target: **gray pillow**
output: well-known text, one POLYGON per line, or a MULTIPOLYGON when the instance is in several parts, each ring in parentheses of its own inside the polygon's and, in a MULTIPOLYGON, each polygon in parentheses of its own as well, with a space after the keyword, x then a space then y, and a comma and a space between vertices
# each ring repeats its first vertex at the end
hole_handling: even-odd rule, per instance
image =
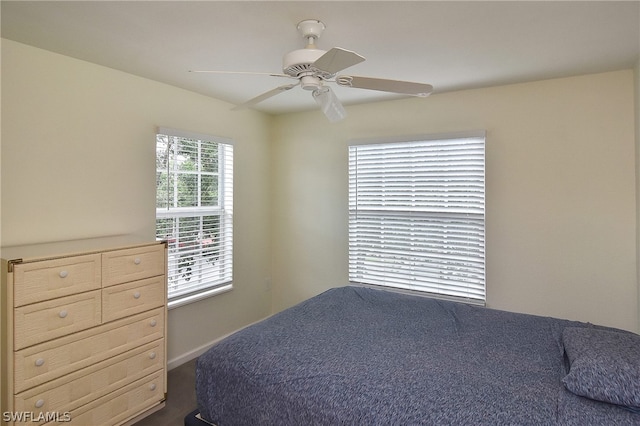
POLYGON ((591 328, 566 327, 563 332, 563 343, 570 365, 570 372, 562 381, 566 388, 575 394, 592 399, 634 408, 640 408, 640 335, 619 331, 613 331, 591 328))

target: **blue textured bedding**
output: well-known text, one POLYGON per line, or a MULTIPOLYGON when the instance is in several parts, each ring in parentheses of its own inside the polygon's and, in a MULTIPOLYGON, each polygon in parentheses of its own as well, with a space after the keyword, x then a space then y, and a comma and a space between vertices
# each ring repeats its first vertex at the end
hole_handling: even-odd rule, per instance
POLYGON ((198 359, 196 371, 196 389, 199 408, 203 418, 217 425, 616 425, 640 425, 640 414, 620 406, 575 395, 567 390, 561 381, 569 372, 561 335, 566 327, 591 327, 587 324, 558 319, 513 313, 373 289, 349 286, 330 290, 232 335, 218 343, 198 359))

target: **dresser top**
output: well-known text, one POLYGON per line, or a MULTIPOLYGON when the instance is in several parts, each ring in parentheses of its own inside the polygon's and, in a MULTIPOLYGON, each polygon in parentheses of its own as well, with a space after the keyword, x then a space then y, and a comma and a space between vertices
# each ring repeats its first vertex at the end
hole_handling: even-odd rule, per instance
POLYGON ((156 243, 161 243, 161 241, 155 241, 135 235, 118 235, 113 236, 53 242, 15 246, 0 247, 0 257, 5 261, 22 261, 60 257, 125 248, 129 248, 156 243))

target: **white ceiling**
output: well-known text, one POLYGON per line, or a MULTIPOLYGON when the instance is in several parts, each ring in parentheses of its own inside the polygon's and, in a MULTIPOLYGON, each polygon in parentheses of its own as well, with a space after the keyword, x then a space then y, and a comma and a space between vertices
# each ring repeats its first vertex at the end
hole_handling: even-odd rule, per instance
MULTIPOLYGON (((302 48, 305 44, 295 25, 303 19, 319 19, 327 25, 318 43, 318 47, 325 50, 335 46, 356 51, 368 60, 341 72, 354 75, 424 82, 434 85, 434 93, 629 68, 634 66, 640 54, 640 1, 568 1, 512 2, 458 1, 195 1, 1 1, 1 37, 162 82, 238 104, 292 80, 270 76, 195 74, 187 70, 196 69, 281 73, 282 56, 289 51, 302 48)), ((308 92, 295 88, 257 105, 256 109, 275 114, 316 107, 308 92)), ((335 92, 345 105, 387 99, 396 96, 374 91, 334 87, 335 92)))

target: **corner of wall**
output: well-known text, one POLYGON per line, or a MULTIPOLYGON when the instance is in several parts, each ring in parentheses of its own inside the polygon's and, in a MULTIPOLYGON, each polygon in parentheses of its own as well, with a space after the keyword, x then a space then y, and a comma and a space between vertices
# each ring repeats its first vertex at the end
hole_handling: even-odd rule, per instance
MULTIPOLYGON (((2 244, 2 222, 1 218, 2 204, 2 191, 1 172, 0 174, 0 247, 2 244)), ((0 330, 3 330, 3 310, 4 298, 0 295, 0 330)), ((3 354, 4 350, 3 346, 0 342, 0 371, 5 371, 2 369, 3 363, 3 354)), ((4 385, 0 385, 0 406, 4 405, 3 404, 4 398, 4 385)), ((0 165, 1 163, 2 141, 1 133, 0 136, 0 165)), ((0 70, 1 68, 2 59, 0 54, 0 70)), ((2 39, 0 39, 0 52, 2 51, 1 47, 2 39)), ((0 117, 2 118, 1 107, 1 102, 0 105, 0 117)), ((0 86, 0 99, 2 99, 1 94, 1 83, 0 86)), ((1 118, 0 119, 0 130, 1 128, 1 118)), ((4 336, 0 336, 4 340, 4 336)), ((3 407, 0 411, 4 411, 3 407)), ((1 255, 1 248, 0 250, 0 257, 1 255)))
POLYGON ((636 278, 638 286, 638 301, 637 305, 638 317, 638 332, 640 332, 640 55, 634 67, 634 95, 635 139, 635 143, 636 159, 635 163, 636 175, 636 278))

